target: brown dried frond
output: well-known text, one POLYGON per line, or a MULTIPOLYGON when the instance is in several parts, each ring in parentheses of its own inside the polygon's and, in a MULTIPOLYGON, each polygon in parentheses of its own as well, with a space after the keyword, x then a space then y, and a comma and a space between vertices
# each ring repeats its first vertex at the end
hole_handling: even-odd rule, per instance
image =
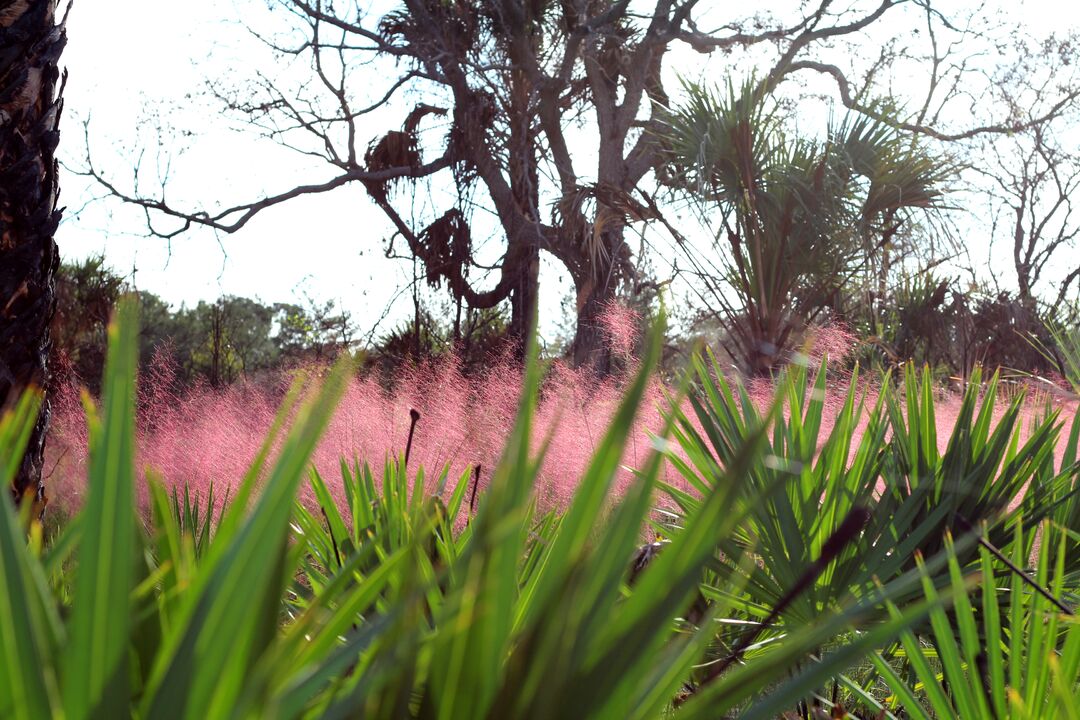
POLYGON ((471 231, 466 218, 460 210, 453 208, 425 228, 418 238, 424 249, 423 255, 428 283, 433 287, 440 287, 442 278, 446 278, 455 297, 460 297, 463 278, 467 275, 471 251, 471 231))
POLYGON ((573 234, 577 235, 594 267, 605 267, 610 259, 604 236, 609 230, 616 231, 631 222, 639 222, 657 219, 654 211, 635 199, 626 191, 610 183, 579 184, 561 197, 555 208, 556 221, 573 234), (592 221, 585 220, 591 209, 592 221))
POLYGON ((403 131, 410 136, 415 137, 420 121, 429 114, 440 116, 446 116, 447 109, 423 103, 419 103, 407 117, 403 125, 403 131))
POLYGON ((486 132, 493 124, 498 112, 497 101, 491 93, 478 90, 469 91, 467 99, 456 109, 453 126, 450 132, 448 142, 451 157, 458 161, 469 158, 471 148, 483 143, 486 132))
POLYGON ((427 18, 407 11, 395 11, 387 14, 379 23, 378 30, 382 38, 388 42, 396 41, 410 47, 413 56, 419 59, 434 59, 440 54, 448 52, 461 58, 475 46, 478 35, 479 17, 473 3, 458 0, 451 2, 440 0, 428 0, 425 7, 427 18))
MULTIPOLYGON (((401 167, 415 168, 420 166, 420 156, 416 136, 402 131, 389 131, 382 137, 370 144, 364 156, 365 165, 369 171, 378 171, 401 167)), ((364 182, 371 194, 379 200, 386 200, 391 180, 369 180, 364 182)))
MULTIPOLYGON (((422 163, 417 130, 422 119, 428 115, 446 115, 446 109, 422 103, 417 105, 407 117, 401 131, 390 131, 369 145, 364 157, 366 168, 370 171, 376 171, 407 167, 414 170, 420 167, 422 163)), ((369 191, 379 199, 385 200, 387 196, 387 189, 392 181, 366 181, 369 191)))
POLYGON ((633 198, 629 192, 610 183, 579 184, 563 195, 557 209, 563 219, 568 220, 571 215, 583 213, 587 203, 590 199, 597 208, 607 208, 630 222, 649 221, 657 218, 655 211, 633 198))
POLYGON ((390 131, 381 138, 369 146, 364 158, 368 170, 373 171, 385 170, 400 167, 418 167, 420 163, 420 157, 417 142, 415 136, 403 131, 390 131))

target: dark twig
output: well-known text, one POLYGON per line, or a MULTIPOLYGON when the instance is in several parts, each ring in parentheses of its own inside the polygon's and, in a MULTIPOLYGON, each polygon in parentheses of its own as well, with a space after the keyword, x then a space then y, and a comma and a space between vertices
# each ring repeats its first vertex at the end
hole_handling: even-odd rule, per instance
POLYGON ((481 464, 478 463, 474 469, 474 475, 469 504, 469 510, 470 518, 474 515, 476 496, 481 473, 481 464))
POLYGON ((721 674, 732 664, 738 660, 763 631, 770 627, 785 609, 800 595, 815 582, 820 575, 845 547, 859 536, 871 517, 870 510, 856 505, 848 514, 837 529, 830 535, 822 548, 821 555, 800 577, 789 591, 784 595, 765 619, 740 638, 727 658, 714 666, 699 687, 703 687, 721 674))
POLYGON ((420 418, 420 413, 414 408, 409 410, 411 421, 404 458, 405 465, 407 466, 409 461, 414 434, 416 426, 420 418))
POLYGON ((331 540, 334 553, 338 566, 339 571, 343 566, 343 564, 338 544, 328 517, 325 507, 320 507, 323 516, 326 523, 327 529, 331 540))
POLYGON ((1071 616, 1075 614, 1065 603, 1058 599, 1034 580, 1022 569, 1015 564, 997 548, 982 536, 968 520, 961 515, 957 514, 956 519, 958 525, 965 533, 974 531, 977 542, 991 553, 1011 571, 1020 577, 1022 581, 1058 608, 1063 613, 1071 616))
POLYGON ((65 448, 64 450, 56 460, 53 465, 50 471, 44 477, 46 480, 52 477, 55 472, 57 468, 64 458, 68 452, 69 448, 65 448))

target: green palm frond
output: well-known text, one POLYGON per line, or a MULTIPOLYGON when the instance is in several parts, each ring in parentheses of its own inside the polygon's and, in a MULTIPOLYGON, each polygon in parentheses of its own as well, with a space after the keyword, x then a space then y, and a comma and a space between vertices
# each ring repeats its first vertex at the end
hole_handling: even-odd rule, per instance
POLYGON ((781 360, 802 327, 831 302, 836 292, 874 253, 877 246, 887 242, 912 213, 942 210, 956 165, 885 120, 852 113, 829 128, 824 141, 789 136, 764 85, 748 79, 739 89, 729 83, 726 92, 684 81, 682 102, 664 113, 657 136, 664 153, 660 176, 667 184, 692 198, 706 224, 714 230, 722 265, 737 301, 718 303, 726 308, 728 331, 737 339, 738 358, 752 373, 770 372, 781 360))

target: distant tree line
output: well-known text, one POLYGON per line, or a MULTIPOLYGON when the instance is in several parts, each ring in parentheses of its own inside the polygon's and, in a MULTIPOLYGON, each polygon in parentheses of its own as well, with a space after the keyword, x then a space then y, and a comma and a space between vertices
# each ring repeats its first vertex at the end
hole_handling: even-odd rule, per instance
MULTIPOLYGON (((467 312, 452 327, 437 320, 434 314, 420 307, 416 317, 393 328, 370 343, 361 343, 351 314, 332 301, 320 302, 309 299, 302 303, 268 302, 227 294, 214 301, 174 307, 154 293, 138 291, 141 304, 140 363, 146 367, 155 361, 168 363, 182 387, 203 383, 218 388, 264 371, 306 363, 327 363, 343 352, 357 353, 365 368, 389 380, 397 367, 454 350, 467 370, 483 364, 488 355, 498 352, 506 333, 507 319, 497 310, 467 312)), ((57 310, 53 324, 54 356, 63 368, 93 392, 97 392, 103 368, 107 325, 118 298, 132 289, 122 276, 110 269, 102 256, 62 263, 57 274, 57 310)))
MULTIPOLYGON (((221 387, 277 369, 331 361, 344 351, 356 355, 360 368, 390 387, 402 367, 452 354, 466 374, 479 373, 508 358, 514 351, 507 312, 502 308, 466 311, 459 317, 441 320, 451 314, 417 301, 414 315, 372 339, 361 337, 349 312, 331 302, 273 303, 232 295, 175 308, 154 293, 140 291, 141 315, 140 360, 144 367, 165 363, 180 388, 202 385, 221 387)), ((928 364, 938 377, 965 376, 976 366, 1069 377, 1069 348, 1061 348, 1053 329, 1075 330, 1079 311, 1075 304, 1028 304, 1019 295, 987 285, 964 284, 960 279, 931 271, 900 274, 878 288, 869 303, 860 286, 840 287, 823 299, 817 323, 836 324, 853 337, 856 346, 845 361, 884 370, 909 361, 928 364)), ((60 370, 96 394, 102 372, 108 319, 119 296, 132 289, 100 256, 61 264, 57 277, 57 313, 53 324, 54 355, 60 370)), ((738 343, 740 338, 729 331, 731 320, 740 317, 740 308, 728 308, 730 315, 705 306, 678 310, 677 328, 667 342, 666 372, 671 375, 699 340, 712 344, 738 343)), ((650 305, 631 305, 631 316, 640 320, 648 316, 650 305)), ((564 354, 567 338, 546 349, 549 356, 564 354)), ((639 322, 628 342, 638 341, 645 330, 639 322)), ((799 349, 801 340, 791 340, 788 351, 799 349)))
MULTIPOLYGON (((140 290, 142 321, 140 344, 141 361, 148 364, 157 352, 166 353, 182 382, 190 383, 200 379, 215 387, 229 384, 242 376, 303 359, 328 359, 352 345, 354 329, 348 313, 336 311, 333 303, 307 307, 290 303, 267 303, 227 294, 212 302, 200 301, 197 305, 175 308, 155 294, 140 290)), ((131 290, 123 278, 106 266, 102 256, 84 260, 62 264, 58 273, 57 290, 58 307, 54 323, 54 349, 83 383, 94 391, 103 367, 106 326, 119 295, 131 290)))

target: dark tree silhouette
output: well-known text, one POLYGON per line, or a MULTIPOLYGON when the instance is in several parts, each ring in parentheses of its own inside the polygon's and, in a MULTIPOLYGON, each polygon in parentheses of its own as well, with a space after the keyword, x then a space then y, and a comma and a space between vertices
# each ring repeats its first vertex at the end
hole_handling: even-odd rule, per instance
MULTIPOLYGON (((54 154, 57 145, 63 83, 58 70, 58 61, 66 42, 64 19, 57 22, 55 0, 30 0, 0 3, 0 402, 30 386, 47 387, 50 343, 49 326, 55 309, 54 278, 59 259, 53 236, 59 222, 57 170, 54 154)), ((43 511, 46 500, 41 476, 45 437, 50 417, 49 404, 44 402, 27 451, 16 474, 12 490, 18 502, 27 492, 36 492, 39 512, 43 511)))

